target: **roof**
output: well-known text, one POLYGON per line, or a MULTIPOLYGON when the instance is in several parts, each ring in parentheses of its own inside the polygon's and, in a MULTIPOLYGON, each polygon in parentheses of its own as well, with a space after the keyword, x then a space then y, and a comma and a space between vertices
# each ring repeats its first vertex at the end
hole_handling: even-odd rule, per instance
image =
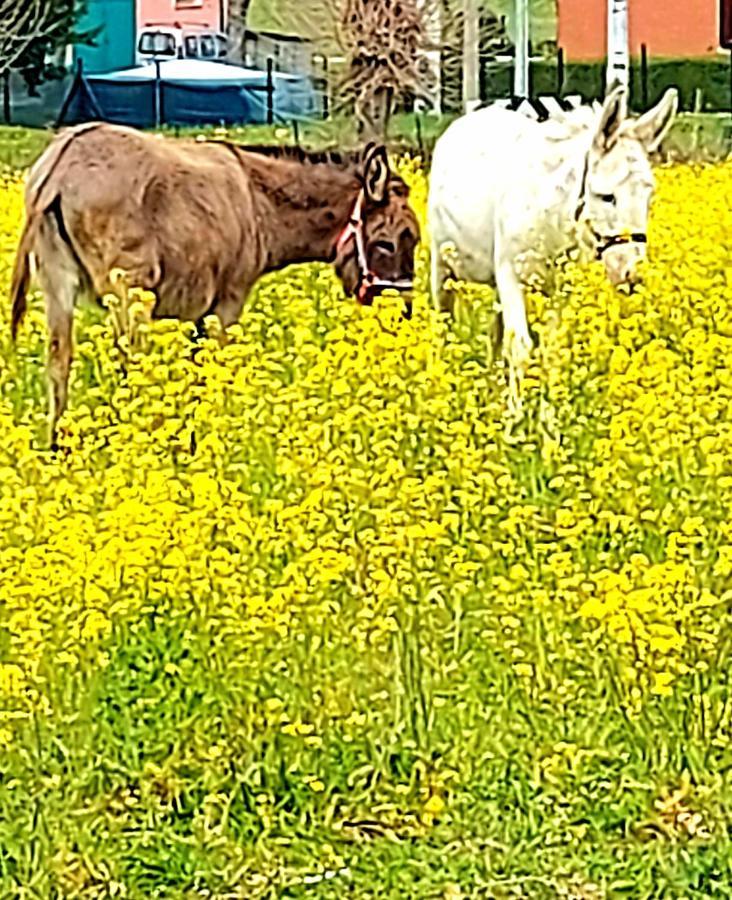
POLYGON ((321 44, 331 44, 335 35, 335 26, 334 5, 331 0, 272 0, 251 0, 247 16, 247 27, 254 31, 276 33, 280 37, 285 34, 299 37, 321 44))
POLYGON ((243 36, 247 39, 256 39, 262 37, 273 41, 284 42, 292 42, 300 44, 310 43, 310 39, 298 35, 290 34, 284 34, 276 32, 266 31, 255 31, 250 29, 246 29, 243 36))
MULTIPOLYGON (((162 60, 159 64, 161 79, 169 83, 206 82, 249 84, 266 81, 266 72, 258 69, 251 69, 227 63, 193 59, 162 60)), ((157 71, 155 63, 149 63, 135 68, 125 69, 94 76, 95 80, 126 82, 144 82, 155 80, 157 71)), ((297 77, 276 71, 277 80, 293 80, 297 77)))

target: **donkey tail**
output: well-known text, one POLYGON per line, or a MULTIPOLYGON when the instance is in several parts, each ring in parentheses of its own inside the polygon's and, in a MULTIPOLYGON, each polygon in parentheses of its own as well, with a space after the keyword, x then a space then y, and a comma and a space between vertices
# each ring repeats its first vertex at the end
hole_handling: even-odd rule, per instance
POLYGON ((60 162, 74 140, 82 134, 100 127, 105 123, 92 122, 69 128, 56 137, 33 166, 29 174, 26 189, 26 221, 17 251, 11 286, 11 300, 12 304, 11 331, 14 341, 27 308, 27 295, 31 278, 30 257, 38 225, 44 213, 51 205, 58 194, 58 186, 52 179, 58 168, 60 162))
POLYGON ((27 309, 27 295, 30 283, 31 270, 30 265, 30 259, 37 226, 37 220, 35 216, 29 216, 26 221, 17 250, 11 283, 11 301, 12 305, 11 324, 11 332, 13 340, 16 340, 18 330, 27 309))

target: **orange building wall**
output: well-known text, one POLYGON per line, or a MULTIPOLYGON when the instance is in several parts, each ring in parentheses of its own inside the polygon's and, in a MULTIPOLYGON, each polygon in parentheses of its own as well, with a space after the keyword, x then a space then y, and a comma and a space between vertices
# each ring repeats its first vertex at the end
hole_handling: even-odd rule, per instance
MULTIPOLYGON (((628 0, 631 55, 639 56, 641 44, 646 43, 650 56, 661 57, 702 57, 716 54, 719 46, 719 0, 628 0)), ((564 51, 567 59, 576 61, 600 59, 606 56, 607 0, 558 0, 558 44, 564 51)))

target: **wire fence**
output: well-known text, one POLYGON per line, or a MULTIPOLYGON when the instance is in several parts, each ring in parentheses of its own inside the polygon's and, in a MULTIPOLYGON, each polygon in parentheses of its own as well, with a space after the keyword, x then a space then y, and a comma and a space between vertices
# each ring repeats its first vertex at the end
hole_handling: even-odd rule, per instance
MULTIPOLYGON (((732 113, 732 54, 704 60, 688 59, 663 59, 655 57, 650 49, 644 46, 640 55, 631 65, 631 106, 636 112, 648 109, 670 85, 679 88, 681 109, 685 111, 732 113)), ((304 112, 298 110, 296 103, 282 103, 282 94, 274 90, 274 60, 265 63, 268 81, 258 86, 248 86, 253 121, 273 124, 292 120, 307 121, 328 118, 337 106, 337 76, 325 57, 316 58, 315 64, 310 66, 309 89, 316 98, 304 112)), ((605 89, 605 65, 603 61, 580 63, 566 61, 560 48, 553 57, 533 58, 530 67, 529 96, 580 96, 586 101, 601 99, 605 89)), ((14 71, 2 83, 2 112, 0 122, 41 127, 55 124, 74 82, 75 75, 71 73, 62 79, 43 84, 30 96, 22 77, 14 71)), ((483 55, 480 67, 480 96, 483 103, 513 96, 514 64, 512 56, 493 56, 483 55)), ((454 114, 461 112, 461 71, 454 58, 443 55, 442 112, 454 114)), ((158 115, 152 116, 152 123, 166 124, 166 111, 185 112, 183 102, 163 101, 158 115)), ((207 117, 205 105, 196 102, 189 118, 197 115, 202 123, 220 124, 214 109, 207 117)), ((166 84, 160 91, 171 95, 172 88, 166 84)))

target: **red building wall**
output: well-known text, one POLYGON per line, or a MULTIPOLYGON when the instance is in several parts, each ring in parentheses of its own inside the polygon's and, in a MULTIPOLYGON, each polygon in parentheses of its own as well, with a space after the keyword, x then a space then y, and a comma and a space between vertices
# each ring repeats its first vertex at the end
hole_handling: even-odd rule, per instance
MULTIPOLYGON (((649 54, 655 57, 699 57, 716 55, 719 45, 719 0, 628 0, 631 54, 639 56, 641 44, 647 44, 649 54)), ((607 0, 558 0, 558 42, 568 59, 577 61, 603 59, 606 53, 607 0)))
POLYGON ((222 0, 137 0, 137 17, 138 29, 147 25, 152 24, 173 26, 178 23, 183 26, 198 26, 215 30, 224 30, 227 3, 222 0))

